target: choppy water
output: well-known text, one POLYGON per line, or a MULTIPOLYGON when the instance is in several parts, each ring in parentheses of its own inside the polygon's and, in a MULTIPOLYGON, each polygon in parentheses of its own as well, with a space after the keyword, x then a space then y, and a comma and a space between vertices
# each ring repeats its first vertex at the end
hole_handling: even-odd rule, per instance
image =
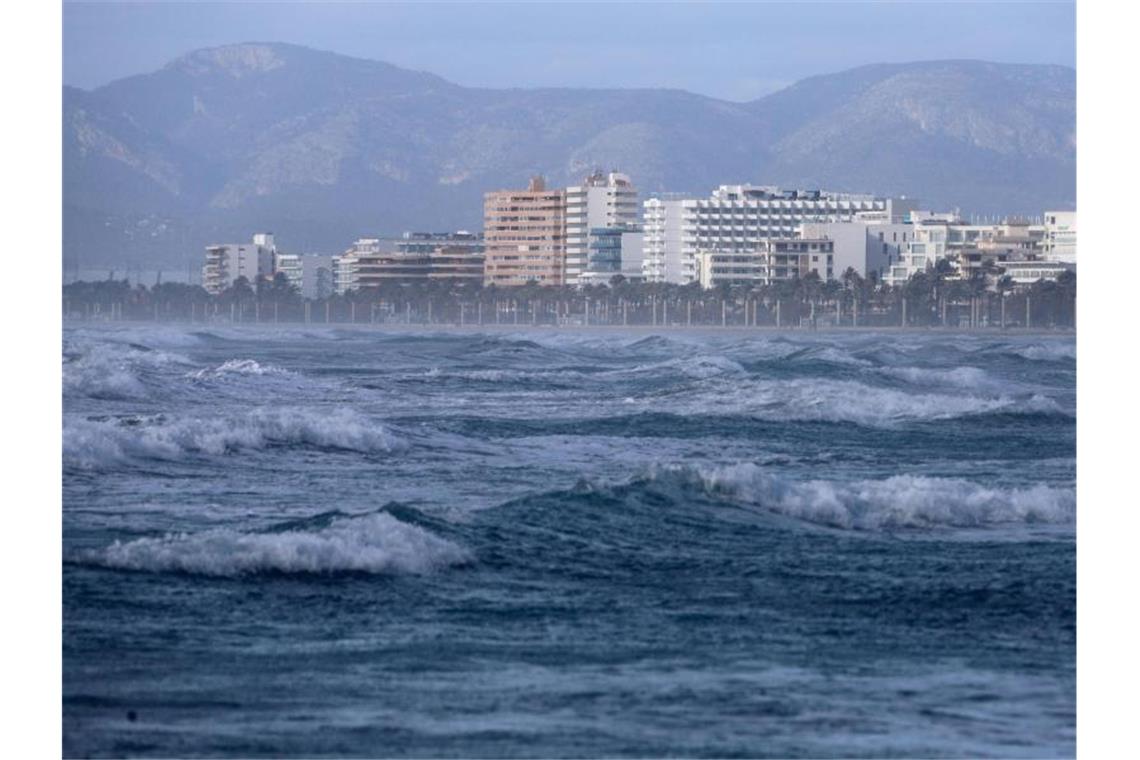
POLYGON ((1075 753, 1075 344, 1071 337, 874 333, 848 334, 543 332, 457 333, 138 327, 64 331, 64 748, 66 755, 672 756, 1055 756, 1075 753))

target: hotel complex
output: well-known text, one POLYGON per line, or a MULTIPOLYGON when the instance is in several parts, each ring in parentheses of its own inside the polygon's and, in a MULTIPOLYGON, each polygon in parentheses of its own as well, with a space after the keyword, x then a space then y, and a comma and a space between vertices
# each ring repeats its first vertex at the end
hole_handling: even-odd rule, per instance
POLYGON ((357 290, 435 280, 506 287, 530 285, 579 287, 611 284, 615 279, 713 287, 728 285, 767 285, 816 275, 822 281, 841 280, 848 272, 896 285, 936 268, 949 279, 1006 278, 1015 286, 1053 279, 1076 266, 1076 211, 1046 211, 1039 220, 1011 218, 990 225, 967 222, 958 213, 923 210, 916 199, 743 184, 722 184, 706 197, 659 193, 639 204, 635 182, 625 173, 597 170, 570 188, 548 188, 542 176, 531 177, 526 189, 491 191, 484 195, 483 232, 407 232, 398 238, 359 238, 340 256, 301 255, 278 252, 272 233, 257 233, 251 243, 207 246, 202 282, 208 293, 221 293, 242 276, 251 282, 280 274, 305 297, 318 298, 357 290))

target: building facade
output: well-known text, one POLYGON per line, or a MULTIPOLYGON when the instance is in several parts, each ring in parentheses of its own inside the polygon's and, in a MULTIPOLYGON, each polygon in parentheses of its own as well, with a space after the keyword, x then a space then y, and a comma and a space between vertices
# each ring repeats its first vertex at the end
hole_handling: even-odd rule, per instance
POLYGON ((485 285, 514 286, 534 283, 542 285, 561 285, 566 283, 566 228, 565 223, 566 195, 564 190, 548 190, 542 177, 533 177, 526 190, 506 190, 486 193, 484 199, 484 215, 485 285))
POLYGON ((590 267, 593 240, 599 230, 628 227, 637 224, 638 218, 637 192, 628 175, 616 172, 605 173, 598 171, 585 179, 581 185, 566 188, 565 231, 566 258, 565 271, 565 284, 578 285, 581 277, 590 267))
POLYGON ((902 224, 917 205, 916 200, 818 191, 784 190, 770 186, 722 185, 706 199, 684 198, 652 198, 644 203, 645 269, 647 280, 684 284, 698 280, 696 257, 697 251, 740 252, 757 251, 764 240, 793 238, 802 225, 869 221, 868 215, 875 215, 884 223, 902 224))
POLYGON ((1076 245, 1077 223, 1075 211, 1048 211, 1044 214, 1043 237, 1043 253, 1047 260, 1076 264, 1076 245))
POLYGON ((229 288, 238 278, 245 277, 253 287, 260 277, 271 277, 274 273, 276 249, 272 233, 257 233, 250 244, 227 244, 207 246, 205 250, 205 261, 202 271, 202 284, 204 289, 211 294, 218 294, 229 288))
POLYGON ((808 239, 798 238, 763 240, 752 251, 702 251, 697 254, 698 281, 703 288, 712 288, 722 285, 768 285, 803 278, 814 272, 822 281, 837 279, 835 265, 835 242, 824 238, 808 239))

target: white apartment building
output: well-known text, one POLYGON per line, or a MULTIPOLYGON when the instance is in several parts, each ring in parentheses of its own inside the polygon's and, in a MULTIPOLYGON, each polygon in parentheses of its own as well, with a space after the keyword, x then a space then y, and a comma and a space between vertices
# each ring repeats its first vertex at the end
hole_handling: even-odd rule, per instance
POLYGON ((365 255, 381 253, 381 241, 377 238, 360 238, 354 242, 343 254, 331 257, 330 268, 333 292, 338 295, 342 295, 359 287, 358 277, 359 263, 359 258, 365 255))
POLYGON ((701 251, 696 255, 699 283, 704 288, 712 288, 722 284, 737 285, 765 285, 802 278, 813 272, 823 281, 837 278, 835 267, 835 241, 819 238, 814 239, 795 238, 762 240, 754 251, 701 251))
POLYGON ((803 238, 828 239, 834 242, 834 270, 836 279, 841 279, 849 268, 865 279, 873 272, 882 277, 889 267, 900 260, 905 247, 913 238, 915 226, 908 221, 904 223, 889 221, 885 213, 879 214, 858 214, 853 221, 803 224, 797 230, 798 236, 803 238))
POLYGON ((301 292, 303 281, 303 270, 302 257, 297 254, 286 254, 278 253, 275 258, 275 274, 283 274, 290 285, 295 288, 299 292, 301 292))
POLYGON ((259 277, 271 277, 274 272, 276 249, 272 233, 259 233, 254 235, 251 244, 226 244, 206 246, 205 263, 202 270, 202 285, 210 294, 218 294, 230 287, 238 278, 245 277, 253 287, 259 277))
POLYGON ((645 252, 644 271, 648 280, 685 284, 698 280, 696 257, 698 251, 746 252, 756 250, 763 240, 794 237, 803 224, 847 223, 861 219, 868 223, 876 217, 886 223, 901 224, 917 205, 916 200, 818 191, 785 191, 772 186, 722 185, 706 199, 684 198, 652 198, 644 202, 645 252))
POLYGON ((884 277, 886 284, 901 285, 915 273, 932 270, 939 260, 947 260, 953 269, 952 278, 966 278, 991 262, 1003 267, 1012 262, 1034 261, 1042 256, 1045 231, 1042 226, 1029 224, 1026 220, 1009 220, 996 224, 965 224, 955 215, 928 215, 920 218, 914 229, 911 241, 904 247, 899 260, 892 263, 884 277))
POLYGON ((313 299, 329 297, 334 291, 332 272, 332 256, 320 254, 287 254, 277 253, 275 260, 275 272, 284 274, 288 281, 302 297, 313 299))
POLYGON ((1076 263, 1076 246, 1077 224, 1076 211, 1046 211, 1044 215, 1044 227, 1043 252, 1046 259, 1059 262, 1076 263))
POLYGON ((569 285, 579 285, 582 274, 588 270, 591 244, 591 230, 601 228, 624 227, 636 224, 638 215, 637 191, 628 175, 616 172, 605 173, 597 171, 584 180, 581 185, 565 188, 565 283, 569 285))

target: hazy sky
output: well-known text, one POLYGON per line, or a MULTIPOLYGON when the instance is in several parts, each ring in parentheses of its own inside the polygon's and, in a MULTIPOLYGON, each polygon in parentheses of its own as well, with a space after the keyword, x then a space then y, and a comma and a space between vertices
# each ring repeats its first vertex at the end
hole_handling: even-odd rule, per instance
POLYGON ((89 89, 123 76, 154 70, 179 55, 198 48, 245 41, 289 42, 433 72, 462 85, 492 87, 571 86, 674 87, 733 100, 752 99, 805 77, 869 63, 955 58, 1075 65, 1075 4, 1068 2, 846 2, 751 3, 462 3, 173 3, 64 2, 64 83, 89 89))

